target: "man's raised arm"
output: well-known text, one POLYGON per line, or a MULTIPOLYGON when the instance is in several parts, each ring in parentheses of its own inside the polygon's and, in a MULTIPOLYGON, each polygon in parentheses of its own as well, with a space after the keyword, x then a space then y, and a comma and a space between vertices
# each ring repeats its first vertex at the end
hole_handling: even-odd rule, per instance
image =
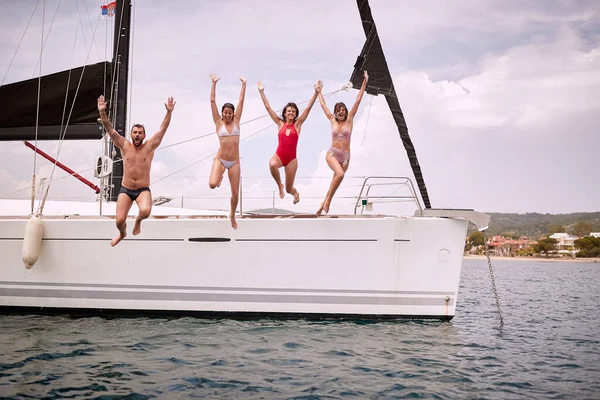
POLYGON ((108 118, 106 112, 107 104, 105 101, 104 96, 100 96, 98 99, 98 108, 101 122, 104 128, 107 132, 115 145, 122 150, 125 143, 124 137, 119 134, 113 127, 108 118))
POLYGON ((155 150, 160 145, 170 123, 171 119, 172 112, 176 103, 173 98, 174 97, 169 97, 167 103, 165 103, 165 107, 167 111, 165 116, 158 131, 149 139, 149 142, 151 150, 155 150))

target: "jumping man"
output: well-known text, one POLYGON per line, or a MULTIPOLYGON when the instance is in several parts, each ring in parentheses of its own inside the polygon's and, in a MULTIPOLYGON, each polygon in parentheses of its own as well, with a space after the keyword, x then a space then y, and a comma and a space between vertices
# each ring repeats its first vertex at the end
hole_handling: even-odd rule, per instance
POLYGON ((150 189, 150 171, 154 152, 161 142, 171 121, 171 115, 175 105, 174 99, 169 97, 165 107, 167 111, 159 129, 148 141, 144 142, 146 135, 144 126, 140 124, 133 125, 131 132, 131 141, 127 140, 114 129, 107 116, 106 111, 107 105, 103 96, 99 96, 98 101, 98 108, 102 124, 114 143, 121 151, 123 166, 123 175, 120 192, 117 199, 116 214, 116 225, 120 234, 111 240, 111 246, 116 246, 126 235, 126 219, 133 202, 137 203, 139 210, 132 233, 137 236, 141 231, 141 222, 151 214, 152 200, 150 189))

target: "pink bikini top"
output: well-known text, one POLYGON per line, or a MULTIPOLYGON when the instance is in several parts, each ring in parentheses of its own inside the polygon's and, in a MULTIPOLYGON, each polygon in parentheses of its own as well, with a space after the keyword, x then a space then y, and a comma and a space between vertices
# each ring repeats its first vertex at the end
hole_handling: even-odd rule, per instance
POLYGON ((346 127, 344 127, 341 132, 339 132, 334 128, 332 128, 332 140, 350 141, 350 136, 351 138, 352 131, 346 127))

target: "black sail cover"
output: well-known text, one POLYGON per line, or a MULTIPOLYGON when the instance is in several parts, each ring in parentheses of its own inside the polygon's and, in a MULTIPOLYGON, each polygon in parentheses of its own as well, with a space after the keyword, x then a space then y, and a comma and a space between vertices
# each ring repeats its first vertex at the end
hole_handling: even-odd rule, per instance
POLYGON ((355 65, 350 80, 355 88, 360 88, 363 81, 363 70, 368 71, 369 80, 366 92, 373 95, 384 94, 398 128, 399 134, 404 146, 424 204, 426 208, 432 208, 415 150, 409 135, 407 125, 396 94, 391 76, 372 15, 368 0, 357 0, 357 3, 366 37, 365 43, 355 65))
MULTIPOLYGON (((41 77, 40 96, 39 105, 38 140, 59 140, 61 136, 61 124, 64 132, 68 119, 68 124, 64 140, 98 139, 102 137, 102 131, 100 125, 96 122, 99 116, 97 108, 97 98, 104 93, 105 77, 106 73, 106 85, 110 89, 111 81, 112 62, 102 62, 47 75, 41 77), (65 107, 65 95, 66 97, 66 109, 63 122, 63 111, 65 107)), ((0 141, 35 140, 36 136, 36 120, 38 96, 38 78, 27 80, 5 85, 0 87, 0 141)))

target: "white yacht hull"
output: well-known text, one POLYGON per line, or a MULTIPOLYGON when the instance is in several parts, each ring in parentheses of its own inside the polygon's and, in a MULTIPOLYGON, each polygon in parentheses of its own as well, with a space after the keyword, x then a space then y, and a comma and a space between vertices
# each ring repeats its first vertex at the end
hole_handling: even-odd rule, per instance
MULTIPOLYGON (((44 220, 44 233, 39 259, 30 271, 23 266, 22 249, 27 217, 0 217, 0 306, 5 310, 29 309, 84 312, 228 315, 234 317, 275 315, 280 316, 354 318, 430 318, 451 319, 455 314, 468 220, 461 219, 420 217, 254 217, 238 219, 239 229, 234 231, 225 217, 196 217, 152 217, 143 222, 140 236, 129 236, 113 249, 108 243, 116 233, 114 219, 109 217, 49 217, 44 220)), ((130 231, 134 220, 129 220, 130 231)))

